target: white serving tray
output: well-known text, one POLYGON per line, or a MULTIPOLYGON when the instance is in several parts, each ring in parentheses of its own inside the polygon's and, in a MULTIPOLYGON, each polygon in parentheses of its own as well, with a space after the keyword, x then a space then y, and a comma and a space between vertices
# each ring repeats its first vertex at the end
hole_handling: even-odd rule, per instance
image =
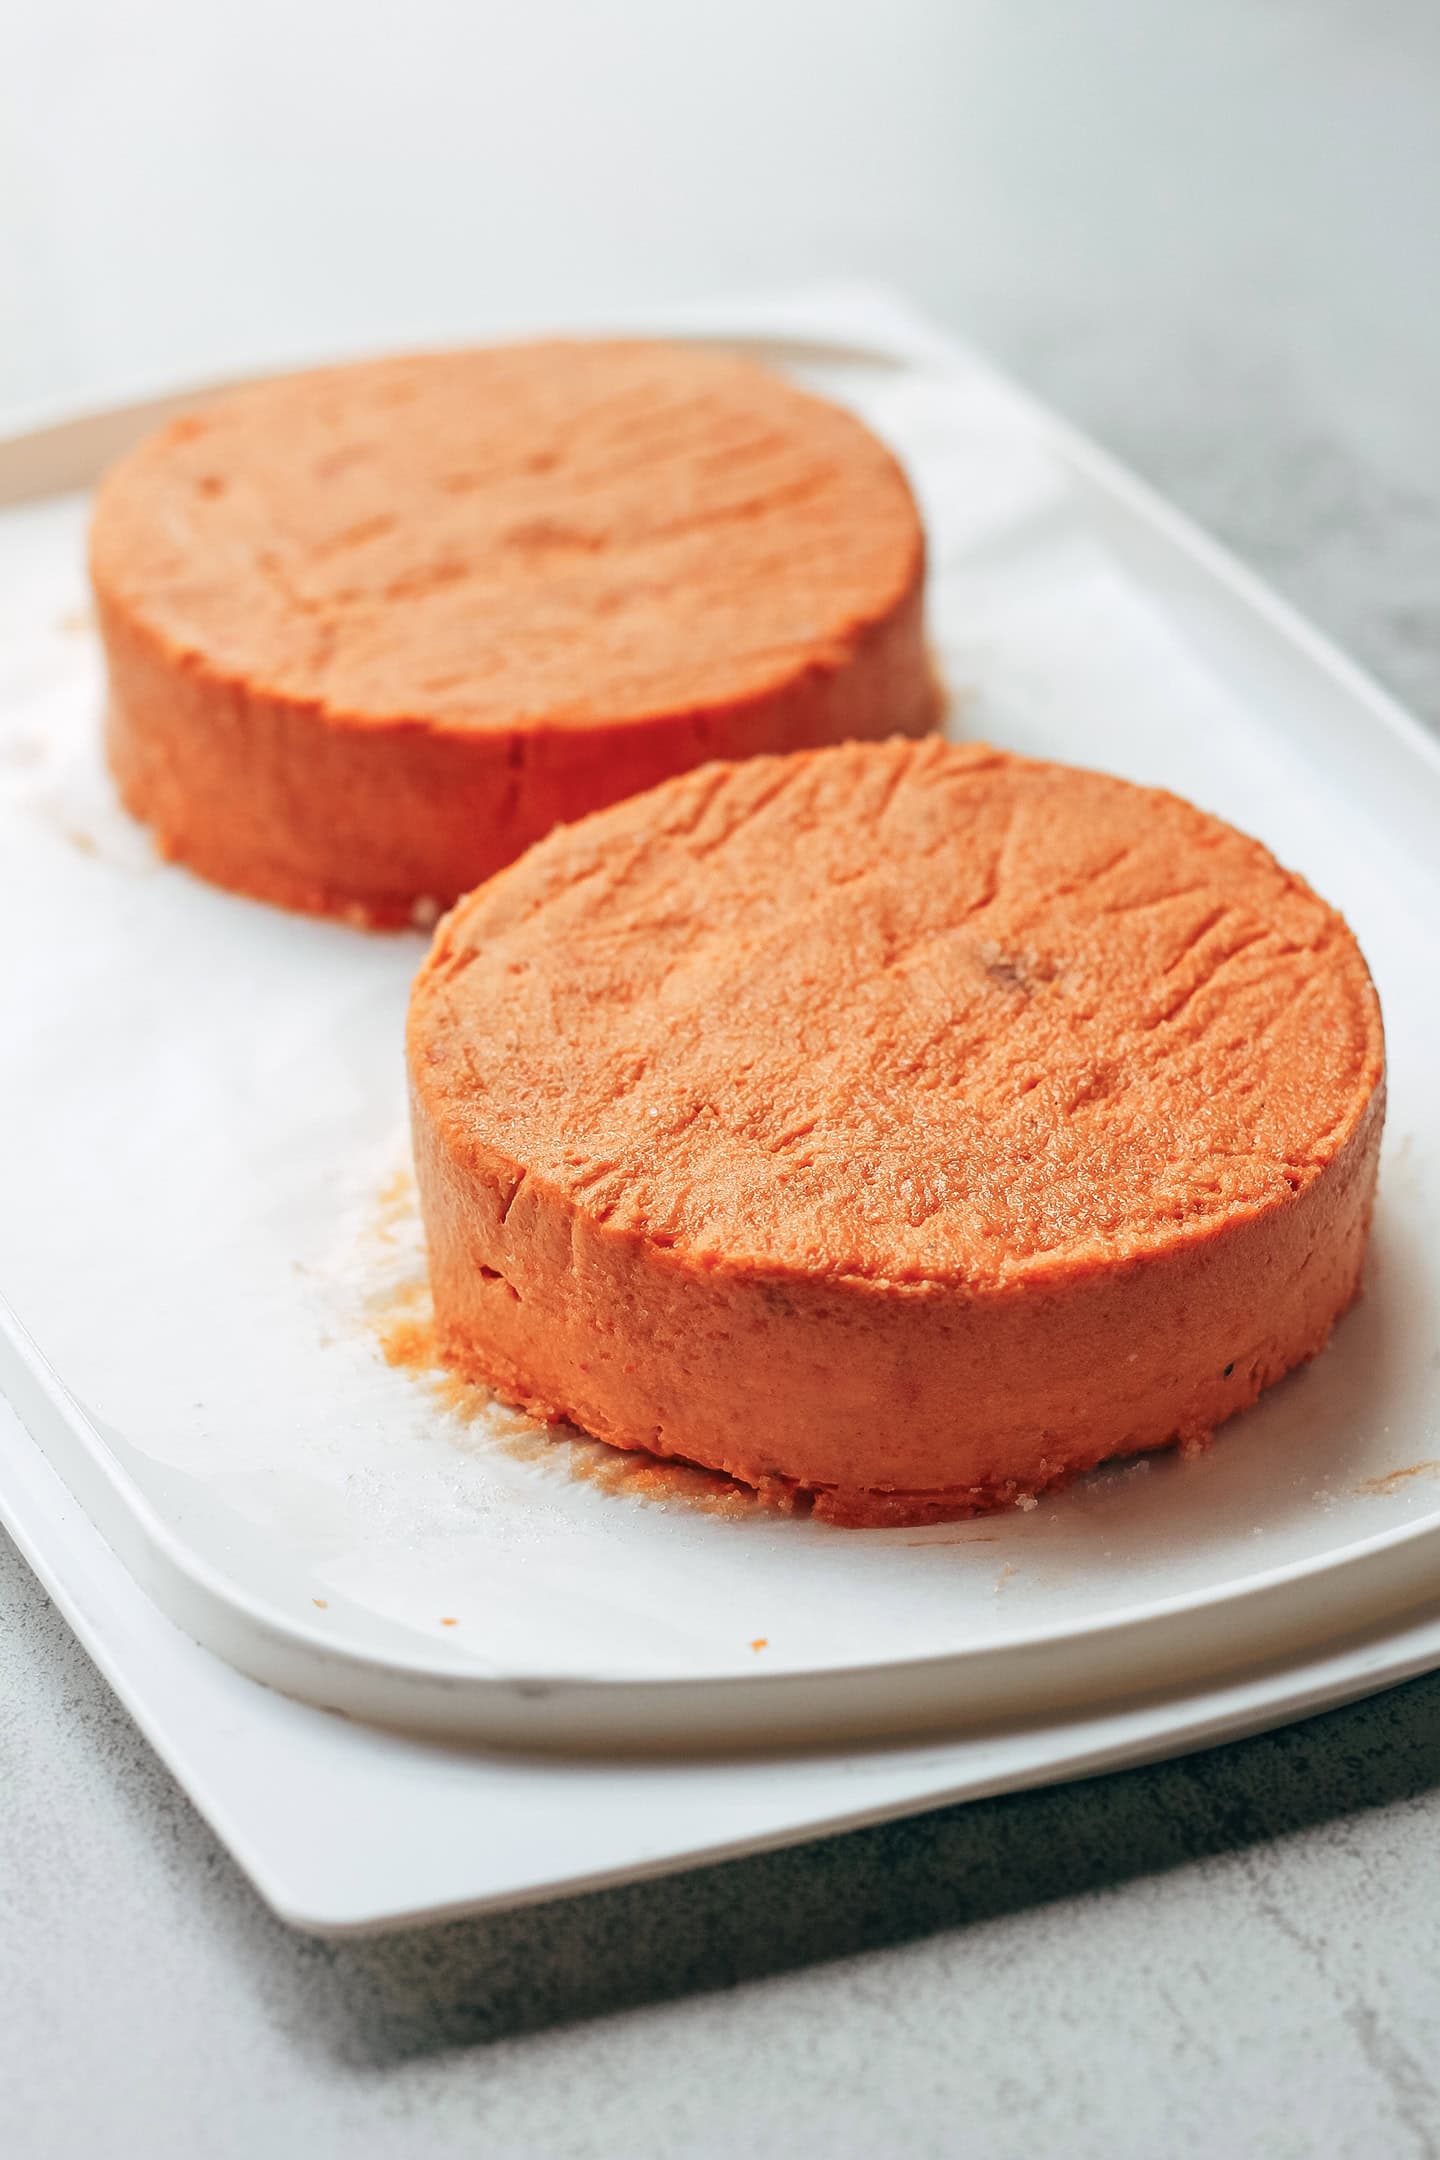
MULTIPOLYGON (((111 803, 93 751, 97 658, 81 628, 83 503, 52 499, 193 393, 35 429, 0 450, 0 886, 27 939, 0 961, 5 1008, 34 1022, 0 1057, 8 1094, 0 1285, 42 1349, 8 1316, 0 1333, 0 1378, 93 1523, 178 1625, 247 1672, 311 1700, 447 1735, 553 1748, 722 1747, 946 1727, 984 1735, 926 1752, 928 1788, 883 1749, 886 1791, 866 1815, 1090 1765, 1110 1746, 1152 1754, 1440 1662, 1426 1616, 1440 1548, 1440 1267, 1431 1227, 1440 1151, 1431 843, 1440 826, 1440 753, 1414 723, 1224 557, 1083 443, 893 303, 858 296, 687 327, 741 338, 864 409, 907 455, 933 532, 935 634, 969 733, 1172 785, 1260 834, 1349 912, 1377 974, 1391 1031, 1392 1109, 1370 1294, 1327 1354, 1196 1460, 1107 1473, 1032 1512, 931 1532, 847 1533, 611 1492, 560 1444, 525 1460, 380 1360, 363 1308, 392 1301, 415 1257, 398 1187, 398 1022, 418 947, 282 918, 158 868, 111 803)), ((498 1883, 472 1855, 466 1889, 308 1902, 251 1849, 252 1873, 293 1916, 338 1926, 666 1864, 714 1845, 696 1829, 672 1849, 643 1853, 498 1883)), ((836 1761, 767 1783, 770 1841, 836 1819, 814 1796, 836 1761)), ((0 1458, 0 1505, 17 1521, 11 1465, 0 1458)), ((147 1728, 175 1761, 163 1711, 147 1707, 147 1728)), ((134 1708, 134 1685, 86 1632, 134 1708)), ((417 1743, 365 1735, 381 1753, 417 1743)), ((568 1763, 545 1778, 601 1775, 568 1763)))
POLYGON ((408 1738, 333 1716, 262 1687, 200 1648, 159 1613, 0 1401, 0 1498, 9 1530, 64 1616, 199 1810, 272 1908, 292 1925, 322 1936, 364 1935, 555 1898, 851 1829, 946 1804, 1125 1767, 1243 1736, 1361 1696, 1440 1665, 1440 1620, 1427 1620, 1312 1661, 1163 1703, 940 1742, 682 1761, 566 1759, 408 1738))

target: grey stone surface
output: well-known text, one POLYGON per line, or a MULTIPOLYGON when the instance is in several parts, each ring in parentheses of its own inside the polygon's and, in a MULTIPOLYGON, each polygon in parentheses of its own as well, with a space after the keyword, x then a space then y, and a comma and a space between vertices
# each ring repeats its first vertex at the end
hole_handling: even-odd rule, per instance
MULTIPOLYGON (((903 284, 1175 495, 1440 724, 1440 12, 1427 0, 898 0, 891 8, 738 0, 722 11, 629 4, 498 10, 429 0, 372 37, 335 8, 216 10, 59 0, 0 27, 0 278, 21 301, 0 344, 0 397, 86 393, 298 345, 412 334, 631 297, 861 271, 903 284), (388 125, 407 155, 373 152, 388 125)), ((289 1935, 258 1906, 6 1546, 0 1571, 0 2141, 23 2160, 113 2156, 730 2156, 1420 2156, 1440 2152, 1440 1677, 1243 1746, 553 1907, 369 1945, 323 1946, 289 1935)))

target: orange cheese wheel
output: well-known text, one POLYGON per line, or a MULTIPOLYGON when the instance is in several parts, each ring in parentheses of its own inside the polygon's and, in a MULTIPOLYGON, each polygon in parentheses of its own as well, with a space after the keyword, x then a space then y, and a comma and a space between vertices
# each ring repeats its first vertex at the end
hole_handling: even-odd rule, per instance
POLYGON ((1364 960, 1343 920, 1259 844, 1171 795, 974 746, 896 742, 706 768, 553 835, 447 917, 414 989, 409 1031, 415 1147, 440 1341, 451 1364, 547 1417, 564 1417, 617 1446, 687 1459, 848 1524, 920 1523, 1015 1501, 1115 1456, 1207 1434, 1321 1345, 1357 1291, 1372 1206, 1383 1109, 1382 1019, 1364 960))
POLYGON ((704 761, 931 728, 938 708, 922 634, 923 535, 913 498, 891 454, 851 415, 740 359, 650 344, 570 342, 436 354, 328 369, 244 388, 169 426, 123 461, 101 486, 90 559, 109 671, 108 753, 125 802, 153 828, 161 850, 219 883, 277 903, 381 924, 426 920, 555 826, 704 761))

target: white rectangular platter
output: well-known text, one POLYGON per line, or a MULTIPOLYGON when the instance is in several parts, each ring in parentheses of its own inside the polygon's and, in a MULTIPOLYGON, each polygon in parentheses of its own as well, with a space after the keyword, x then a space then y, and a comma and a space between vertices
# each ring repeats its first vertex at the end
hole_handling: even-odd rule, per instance
POLYGON ((380 1352, 419 1294, 414 1215, 405 1182, 398 1027, 419 946, 273 915, 160 867, 111 801, 95 748, 99 663, 84 623, 83 496, 72 491, 152 417, 131 408, 0 445, 0 753, 0 889, 17 925, 0 960, 5 1012, 0 1289, 20 1320, 0 1337, 0 1374, 48 1458, 0 1451, 0 1506, 118 1687, 273 1902, 304 1924, 341 1928, 519 1898, 1177 1746, 1272 1720, 1440 1661, 1427 1605, 1440 1549, 1440 1252, 1431 1227, 1440 1163, 1440 1027, 1433 964, 1440 755, 1412 721, 1142 490, 899 307, 859 300, 687 327, 739 338, 864 413, 906 458, 933 534, 932 624, 963 732, 1174 787, 1258 834, 1347 911, 1374 967, 1389 1021, 1392 1110, 1369 1293, 1327 1354, 1197 1459, 1115 1469, 1030 1512, 932 1532, 849 1533, 642 1493, 579 1443, 533 1443, 473 1404, 458 1411, 380 1352), (829 1745, 801 1760, 599 1763, 457 1751, 457 1738, 555 1748, 752 1744, 783 1734, 829 1745), (358 1777, 395 1825, 395 1778, 406 1793, 405 1833, 335 1845, 318 1824, 358 1777), (226 1672, 161 1617, 137 1583, 186 1631, 249 1673, 316 1702, 429 1729, 429 1741, 359 1731, 226 1672), (248 1770, 270 1751, 316 1806, 277 1810, 248 1770), (245 1749, 194 1759, 207 1687, 224 1731, 250 1720, 245 1749), (969 1731, 922 1748, 872 1744, 902 1727, 969 1731), (122 1657, 136 1629, 162 1630, 167 1657, 122 1657))

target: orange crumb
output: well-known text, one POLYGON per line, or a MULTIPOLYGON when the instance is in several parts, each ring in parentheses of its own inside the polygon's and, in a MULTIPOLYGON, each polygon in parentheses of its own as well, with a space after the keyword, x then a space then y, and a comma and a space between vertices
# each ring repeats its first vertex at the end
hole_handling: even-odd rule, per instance
POLYGON ((442 1617, 440 1621, 441 1625, 447 1627, 453 1627, 458 1625, 458 1620, 453 1617, 442 1617))
POLYGON ((395 1170, 378 1195, 374 1231, 376 1238, 383 1244, 394 1244, 397 1232, 415 1208, 415 1191, 412 1173, 408 1165, 401 1165, 395 1170))
POLYGON ((379 1341, 387 1364, 412 1370, 427 1370, 433 1365, 435 1356, 433 1324, 427 1320, 405 1317, 397 1320, 382 1333, 379 1341))
POLYGON ((1440 1461, 1426 1459, 1406 1467, 1398 1468, 1386 1474, 1361 1481, 1354 1489, 1357 1494, 1374 1495, 1389 1495, 1397 1491, 1403 1484, 1416 1477, 1440 1474, 1440 1461))
POLYGON ((749 1645, 753 1652, 759 1652, 768 1646, 768 1638, 760 1637, 752 1640, 749 1645))
POLYGON ((312 1604, 321 1609, 328 1609, 328 1601, 320 1598, 313 1598, 312 1604))

